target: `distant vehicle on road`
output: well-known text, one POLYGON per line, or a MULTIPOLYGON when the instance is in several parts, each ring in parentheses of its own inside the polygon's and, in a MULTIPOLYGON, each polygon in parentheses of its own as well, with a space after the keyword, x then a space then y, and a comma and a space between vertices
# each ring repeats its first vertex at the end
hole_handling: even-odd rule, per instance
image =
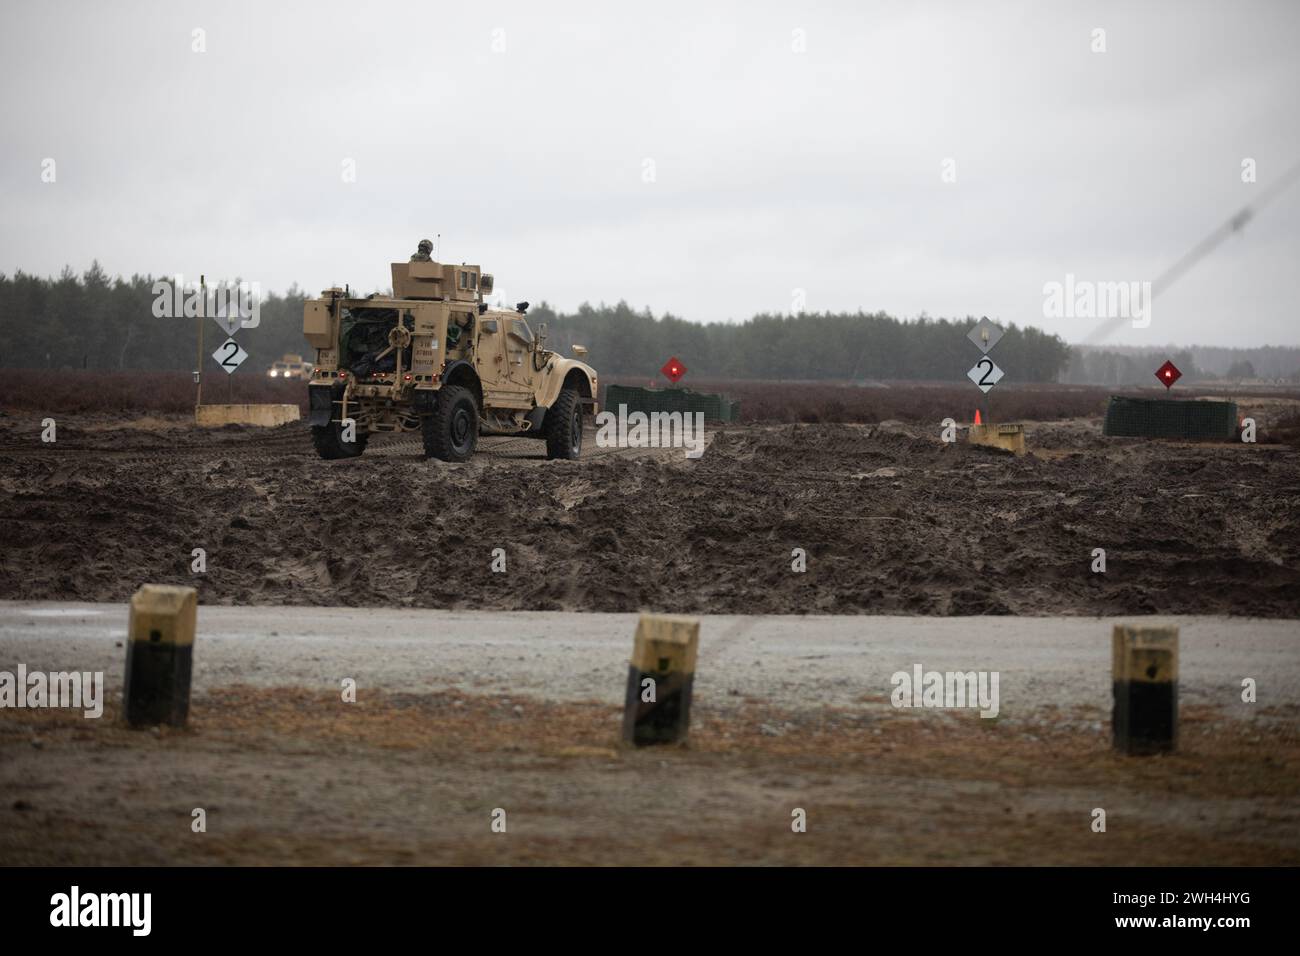
POLYGON ((291 354, 285 354, 282 359, 275 362, 267 371, 268 377, 304 381, 309 380, 313 370, 313 364, 304 361, 301 355, 291 354))

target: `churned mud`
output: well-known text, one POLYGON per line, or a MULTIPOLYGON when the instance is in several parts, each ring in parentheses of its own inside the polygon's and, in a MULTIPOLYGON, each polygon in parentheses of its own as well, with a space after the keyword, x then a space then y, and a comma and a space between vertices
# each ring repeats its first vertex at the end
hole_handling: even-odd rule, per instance
POLYGON ((364 694, 356 704, 308 689, 230 686, 197 697, 189 730, 127 730, 115 702, 94 722, 68 711, 14 710, 0 718, 0 864, 957 864, 1300 864, 1300 743, 1294 707, 1263 708, 1248 719, 1232 719, 1210 708, 1184 708, 1179 753, 1155 758, 1120 757, 1088 711, 1017 728, 971 715, 908 714, 877 706, 781 712, 754 700, 731 708, 699 707, 688 744, 631 750, 618 743, 619 709, 598 703, 560 703, 459 694, 364 694), (806 833, 792 830, 796 808, 805 812, 806 833), (206 832, 194 832, 195 809, 206 814, 206 832), (505 833, 491 830, 496 811, 504 811, 505 833), (1105 810, 1105 832, 1094 830, 1097 809, 1105 810))
POLYGON ((313 456, 304 426, 199 430, 180 418, 65 417, 54 444, 41 443, 39 419, 12 411, 0 421, 0 598, 123 601, 143 582, 195 584, 203 604, 287 604, 622 611, 644 608, 704 613, 1101 614, 1151 613, 1300 617, 1300 451, 1280 444, 1191 444, 1103 438, 1097 420, 1028 425, 1029 457, 940 441, 938 425, 730 425, 711 432, 709 450, 694 462, 680 450, 597 449, 591 431, 579 462, 547 462, 535 440, 484 439, 480 456, 464 466, 423 460, 417 437, 376 438, 362 459, 326 463, 313 456), (190 573, 195 547, 206 552, 206 573, 190 573), (495 548, 505 551, 506 574, 491 572, 495 548), (795 548, 806 551, 806 573, 791 571, 795 548), (1091 571, 1097 548, 1106 550, 1106 573, 1091 571))

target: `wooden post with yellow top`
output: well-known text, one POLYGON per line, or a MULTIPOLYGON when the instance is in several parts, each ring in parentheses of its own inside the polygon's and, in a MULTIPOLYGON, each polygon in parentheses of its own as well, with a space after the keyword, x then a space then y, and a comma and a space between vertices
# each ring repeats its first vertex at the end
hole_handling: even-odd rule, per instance
POLYGON ((124 692, 124 711, 127 722, 133 726, 152 726, 162 724, 183 728, 188 716, 191 679, 193 646, 196 629, 197 593, 193 587, 145 584, 131 598, 124 692))
POLYGON ((623 741, 637 746, 677 742, 685 739, 689 730, 690 706, 698 646, 699 620, 691 618, 665 615, 643 614, 639 619, 629 668, 623 728, 623 741))
POLYGON ((1178 714, 1178 627, 1168 625, 1142 626, 1114 625, 1112 642, 1114 708, 1112 721, 1114 748, 1127 754, 1146 755, 1173 751, 1177 745, 1178 714))

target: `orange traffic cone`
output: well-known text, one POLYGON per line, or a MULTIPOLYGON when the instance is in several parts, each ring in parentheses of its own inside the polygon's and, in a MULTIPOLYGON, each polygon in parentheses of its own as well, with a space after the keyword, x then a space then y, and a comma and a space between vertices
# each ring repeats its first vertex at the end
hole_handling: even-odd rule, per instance
POLYGON ((982 423, 981 420, 981 416, 978 407, 975 412, 974 423, 978 425, 982 423))

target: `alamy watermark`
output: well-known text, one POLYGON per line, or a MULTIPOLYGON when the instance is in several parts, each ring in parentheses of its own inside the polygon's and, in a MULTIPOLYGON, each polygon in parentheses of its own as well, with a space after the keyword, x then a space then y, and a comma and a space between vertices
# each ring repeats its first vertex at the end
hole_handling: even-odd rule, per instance
POLYGON ((891 684, 895 686, 890 698, 894 708, 979 708, 981 718, 995 718, 999 712, 999 688, 1000 672, 994 671, 947 672, 925 671, 921 664, 915 664, 911 672, 898 670, 891 677, 891 684))
POLYGON ((178 274, 171 279, 156 280, 151 288, 154 296, 152 314, 159 318, 229 317, 232 323, 238 317, 240 328, 248 329, 255 328, 260 324, 260 306, 261 294, 260 283, 241 281, 234 283, 219 280, 206 284, 206 301, 203 286, 193 281, 186 283, 182 275, 178 274))
POLYGON ((595 417, 597 446, 605 448, 685 448, 687 458, 700 458, 705 450, 705 417, 703 412, 628 412, 626 404, 619 404, 617 413, 608 410, 598 413, 595 417))
POLYGON ((129 927, 135 937, 149 936, 151 930, 151 912, 152 894, 147 892, 113 893, 81 892, 79 886, 73 884, 68 893, 56 893, 51 898, 50 925, 54 927, 129 927))
POLYGON ((1097 319, 1130 318, 1134 329, 1144 329, 1150 326, 1152 315, 1151 283, 1147 281, 1120 281, 1100 282, 1078 279, 1071 273, 1067 273, 1064 282, 1050 281, 1044 284, 1042 291, 1044 296, 1043 311, 1044 318, 1074 318, 1097 319))
POLYGON ((25 664, 19 663, 16 672, 0 671, 0 708, 67 708, 82 709, 84 718, 96 719, 102 716, 104 679, 103 672, 28 672, 25 664))

